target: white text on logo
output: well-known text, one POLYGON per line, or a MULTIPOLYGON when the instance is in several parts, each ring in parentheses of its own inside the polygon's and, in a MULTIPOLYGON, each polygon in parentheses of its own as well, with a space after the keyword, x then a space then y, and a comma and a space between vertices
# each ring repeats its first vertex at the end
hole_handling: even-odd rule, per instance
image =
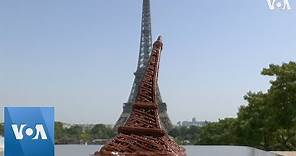
POLYGON ((266 0, 270 10, 280 9, 285 10, 291 10, 291 4, 290 6, 289 0, 266 0))
MULTIPOLYGON (((28 126, 25 124, 21 124, 19 127, 15 124, 14 124, 10 126, 12 127, 12 128, 16 139, 18 140, 22 140, 24 138, 23 133, 24 129, 26 129, 25 132, 26 135, 30 137, 31 136, 32 136, 34 132, 32 128, 25 128, 28 126)), ((35 126, 36 134, 32 139, 35 140, 39 139, 40 135, 42 140, 47 140, 47 136, 44 129, 43 125, 39 124, 38 124, 35 126)))

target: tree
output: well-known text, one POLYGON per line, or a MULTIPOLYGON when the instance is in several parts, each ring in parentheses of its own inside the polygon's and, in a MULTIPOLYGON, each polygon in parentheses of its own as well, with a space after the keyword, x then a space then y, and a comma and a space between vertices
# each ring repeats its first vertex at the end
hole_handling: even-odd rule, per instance
POLYGON ((236 134, 235 136, 235 131, 237 126, 237 122, 236 119, 232 118, 227 118, 223 119, 218 121, 220 122, 216 122, 210 123, 205 126, 201 128, 201 131, 199 139, 195 144, 210 145, 235 145, 237 141, 236 134))
POLYGON ((0 135, 3 136, 4 131, 4 127, 3 123, 0 123, 0 135))
POLYGON ((285 63, 281 65, 271 65, 267 68, 263 69, 262 74, 275 77, 275 80, 270 81, 271 86, 267 93, 268 95, 267 99, 268 103, 269 111, 272 112, 271 118, 273 119, 273 125, 277 127, 273 131, 274 140, 273 141, 274 144, 272 148, 278 150, 276 149, 285 150, 296 150, 296 62, 288 62, 290 63, 285 63))
POLYGON ((255 93, 249 92, 245 97, 249 105, 240 107, 238 115, 238 135, 240 139, 240 144, 261 148, 267 150, 296 150, 296 78, 296 62, 290 62, 279 65, 270 64, 269 68, 264 68, 261 75, 272 76, 276 79, 270 81, 271 85, 266 94, 261 92, 255 93))
POLYGON ((238 113, 238 119, 237 117, 238 127, 236 133, 238 138, 240 138, 237 144, 244 145, 255 147, 263 149, 269 149, 269 147, 271 143, 271 137, 272 132, 275 128, 274 121, 272 116, 272 112, 269 111, 270 107, 268 107, 267 94, 265 94, 261 92, 255 93, 250 92, 245 96, 245 100, 247 100, 248 104, 247 106, 241 106, 238 113))
POLYGON ((63 142, 63 141, 65 137, 65 130, 63 126, 63 123, 59 122, 55 122, 55 141, 56 143, 60 143, 63 142))
POLYGON ((180 127, 176 127, 172 129, 169 133, 170 136, 174 137, 177 143, 180 144, 193 144, 199 140, 200 130, 201 128, 197 126, 193 126, 187 127, 182 126, 180 127))
POLYGON ((66 128, 67 138, 68 141, 74 143, 81 143, 81 135, 83 132, 83 128, 81 126, 77 125, 74 125, 69 128, 66 128))
POLYGON ((109 139, 115 136, 115 135, 114 131, 110 128, 109 128, 102 124, 99 124, 95 125, 90 131, 90 136, 91 134, 92 138, 97 139, 109 139))
POLYGON ((81 133, 80 137, 83 142, 91 142, 92 140, 91 141, 92 138, 89 130, 85 130, 85 131, 81 133))

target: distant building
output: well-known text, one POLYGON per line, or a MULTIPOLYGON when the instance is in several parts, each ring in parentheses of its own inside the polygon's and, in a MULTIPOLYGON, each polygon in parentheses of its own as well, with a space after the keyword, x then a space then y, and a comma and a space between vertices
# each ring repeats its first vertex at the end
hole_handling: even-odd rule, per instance
POLYGON ((208 121, 197 121, 195 117, 191 119, 193 120, 191 121, 181 121, 177 122, 177 126, 181 126, 186 127, 195 126, 202 127, 208 124, 208 121))

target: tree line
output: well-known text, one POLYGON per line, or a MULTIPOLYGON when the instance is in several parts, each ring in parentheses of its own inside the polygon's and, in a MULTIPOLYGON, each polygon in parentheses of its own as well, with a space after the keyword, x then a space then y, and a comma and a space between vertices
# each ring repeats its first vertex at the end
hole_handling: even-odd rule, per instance
POLYGON ((96 139, 109 139, 115 136, 115 132, 111 129, 113 128, 107 126, 103 124, 97 124, 93 126, 89 127, 87 127, 80 125, 73 125, 68 127, 64 126, 64 124, 60 122, 56 122, 55 125, 55 143, 58 144, 72 144, 91 143, 95 143, 97 142, 92 142, 96 139))

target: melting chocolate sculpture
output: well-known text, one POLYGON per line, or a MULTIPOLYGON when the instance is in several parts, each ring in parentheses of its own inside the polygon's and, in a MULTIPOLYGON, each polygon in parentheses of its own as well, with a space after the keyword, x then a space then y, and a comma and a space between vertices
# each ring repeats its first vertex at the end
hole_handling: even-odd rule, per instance
POLYGON ((161 127, 158 111, 158 106, 156 103, 156 91, 158 76, 160 57, 163 45, 160 35, 155 43, 154 41, 152 52, 143 78, 140 84, 137 95, 135 103, 133 105, 133 109, 131 114, 127 121, 123 126, 118 128, 118 135, 104 145, 100 150, 95 153, 95 156, 186 156, 185 149, 177 144, 174 140, 169 137, 165 130, 164 131, 161 127))

